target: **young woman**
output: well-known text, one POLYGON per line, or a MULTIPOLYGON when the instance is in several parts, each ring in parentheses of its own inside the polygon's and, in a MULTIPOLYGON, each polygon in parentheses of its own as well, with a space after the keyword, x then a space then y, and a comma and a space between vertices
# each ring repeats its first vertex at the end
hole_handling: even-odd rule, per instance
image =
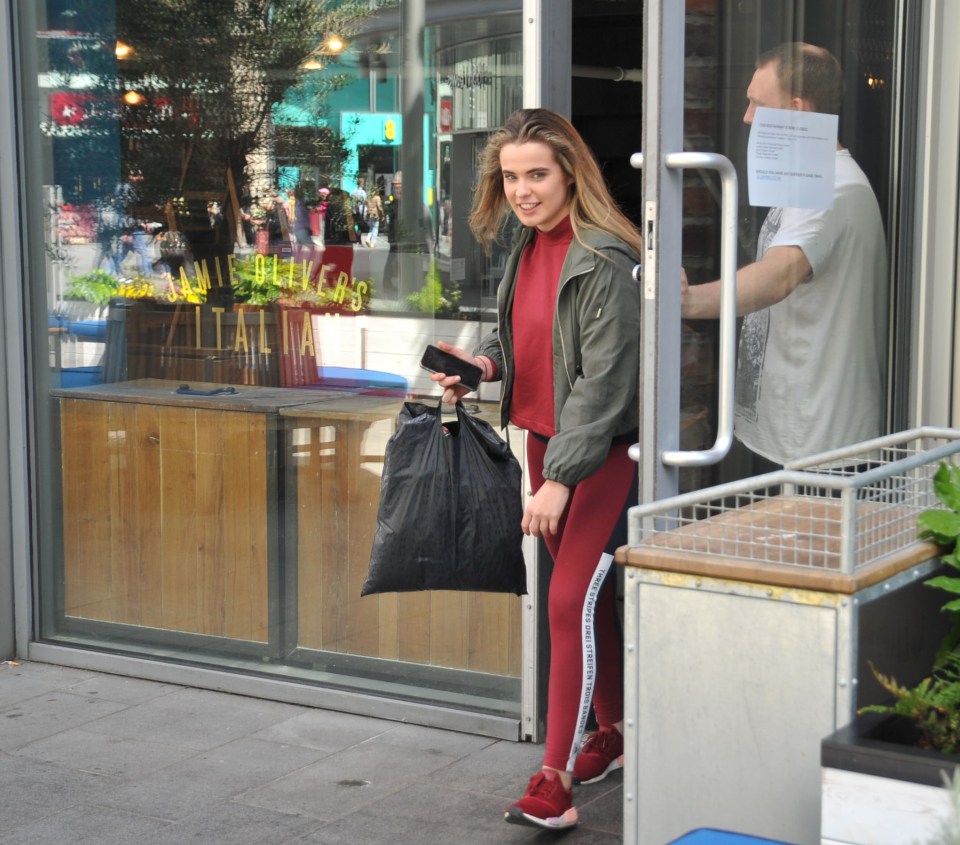
MULTIPOLYGON (((473 355, 444 343, 441 347, 482 367, 485 381, 500 380, 502 424, 510 422, 528 431, 526 449, 533 494, 523 511, 523 532, 544 539, 554 561, 549 597, 551 648, 546 747, 542 770, 532 777, 525 795, 505 812, 506 821, 554 829, 573 826, 579 819, 572 800, 572 784, 598 781, 623 763, 621 637, 615 604, 611 538, 636 486, 636 468, 626 450, 637 439, 640 293, 632 272, 643 249, 640 234, 616 207, 590 150, 568 120, 548 110, 518 110, 491 138, 483 152, 469 225, 487 249, 511 211, 523 225, 498 290, 498 329, 485 338, 473 355), (600 727, 581 747, 591 702, 600 727)), ((467 392, 455 376, 432 375, 444 389, 443 401, 454 402, 467 392)))

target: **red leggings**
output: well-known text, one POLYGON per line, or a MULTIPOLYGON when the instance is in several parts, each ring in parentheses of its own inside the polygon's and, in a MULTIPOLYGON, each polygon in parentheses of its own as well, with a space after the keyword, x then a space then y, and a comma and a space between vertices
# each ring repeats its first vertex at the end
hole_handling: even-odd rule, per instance
MULTIPOLYGON (((620 631, 616 616, 614 577, 607 577, 613 562, 610 541, 636 481, 636 464, 628 457, 628 444, 613 445, 602 467, 573 488, 557 534, 543 536, 554 562, 549 591, 549 622, 551 643, 545 767, 571 771, 587 724, 591 701, 600 725, 608 726, 623 719, 620 631)), ((530 434, 527 438, 528 467, 534 493, 543 485, 543 458, 548 445, 530 434)))

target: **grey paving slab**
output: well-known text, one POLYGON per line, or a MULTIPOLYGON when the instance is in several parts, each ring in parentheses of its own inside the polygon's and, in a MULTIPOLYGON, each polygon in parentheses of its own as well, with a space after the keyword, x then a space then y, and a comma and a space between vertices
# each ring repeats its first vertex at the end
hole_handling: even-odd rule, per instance
POLYGON ((614 772, 600 783, 575 787, 574 801, 582 824, 596 830, 613 834, 622 835, 623 819, 623 803, 622 772, 614 772))
POLYGON ((524 743, 499 742, 485 747, 457 762, 441 772, 435 772, 425 777, 431 783, 444 784, 455 783, 461 788, 517 800, 522 796, 531 776, 537 772, 542 764, 543 747, 524 743))
MULTIPOLYGON (((136 845, 182 845, 189 842, 206 843, 212 845, 284 845, 289 842, 300 841, 303 835, 317 829, 323 823, 313 818, 294 814, 285 814, 230 802, 224 802, 206 807, 202 811, 167 826, 138 840, 136 845)), ((363 840, 357 840, 356 845, 360 845, 363 840)))
POLYGON ((503 816, 506 802, 501 797, 418 783, 386 797, 374 807, 361 809, 323 827, 299 840, 306 845, 358 845, 450 845, 454 843, 469 843, 473 845, 495 845, 530 842, 537 834, 536 829, 504 823, 503 816))
POLYGON ((258 786, 302 769, 318 759, 320 752, 293 746, 284 746, 243 737, 231 743, 198 753, 184 761, 167 767, 148 778, 124 783, 99 800, 105 806, 123 809, 171 821, 178 821, 202 811, 211 805, 235 798, 258 786))
POLYGON ((321 819, 333 820, 364 807, 380 802, 387 796, 406 787, 429 773, 449 766, 456 758, 424 751, 368 742, 330 756, 293 774, 252 790, 241 798, 244 803, 285 812, 304 812, 321 819))
POLYGON ((509 801, 497 796, 450 788, 417 784, 387 797, 372 808, 365 808, 326 825, 298 840, 307 845, 353 845, 358 842, 367 845, 450 845, 454 843, 468 843, 472 845, 561 842, 565 845, 609 845, 620 840, 620 828, 613 830, 599 829, 587 821, 581 812, 581 825, 560 833, 506 823, 502 816, 509 801))
POLYGON ((253 734, 255 738, 307 747, 331 753, 345 749, 371 739, 395 728, 398 723, 389 721, 324 710, 309 709, 260 730, 253 734))
POLYGON ((183 746, 200 750, 213 748, 304 712, 304 707, 203 690, 185 688, 134 707, 129 707, 108 718, 100 720, 88 728, 99 733, 183 746))
POLYGON ((45 664, 14 662, 0 662, 0 708, 55 690, 68 688, 72 685, 100 676, 93 672, 45 664))
POLYGON ((182 686, 155 682, 115 675, 98 674, 93 677, 86 678, 69 686, 69 691, 79 694, 95 696, 105 700, 119 702, 130 705, 134 705, 162 698, 163 696, 185 689, 182 686))
POLYGON ((6 832, 17 827, 75 806, 91 804, 115 787, 119 783, 116 779, 57 766, 0 751, 0 841, 5 841, 6 832))
POLYGON ((553 843, 567 845, 622 845, 622 836, 592 829, 581 824, 581 825, 565 832, 559 833, 548 831, 539 831, 535 837, 530 841, 536 845, 547 845, 553 843))
POLYGON ((18 755, 72 769, 130 779, 142 778, 158 770, 192 756, 196 752, 185 747, 113 736, 81 729, 68 730, 17 748, 13 753, 18 755))
POLYGON ((71 728, 87 725, 112 714, 126 709, 127 705, 59 690, 51 690, 6 706, 0 710, 0 749, 11 750, 71 728))
POLYGON ((428 753, 459 759, 476 753, 497 743, 494 739, 451 731, 440 730, 416 725, 392 723, 390 729, 373 738, 369 741, 402 748, 416 749, 428 753))
POLYGON ((158 820, 114 810, 76 806, 43 818, 3 832, 4 845, 102 845, 128 845, 141 842, 164 828, 166 824, 158 820))

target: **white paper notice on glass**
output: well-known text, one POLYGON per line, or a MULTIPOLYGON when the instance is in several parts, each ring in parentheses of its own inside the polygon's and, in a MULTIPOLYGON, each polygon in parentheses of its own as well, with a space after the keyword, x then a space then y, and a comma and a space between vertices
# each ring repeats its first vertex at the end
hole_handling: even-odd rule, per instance
POLYGON ((757 107, 750 132, 748 147, 748 179, 749 201, 751 206, 828 209, 833 203, 838 124, 838 116, 814 112, 757 107))

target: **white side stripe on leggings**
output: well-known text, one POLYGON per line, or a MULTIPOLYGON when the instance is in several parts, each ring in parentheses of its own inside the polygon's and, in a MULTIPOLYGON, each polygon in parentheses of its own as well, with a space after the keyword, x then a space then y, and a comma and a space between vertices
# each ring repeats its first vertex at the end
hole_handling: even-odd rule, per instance
POLYGON ((567 770, 572 771, 587 723, 594 690, 597 667, 595 624, 595 611, 600 591, 614 559, 612 554, 602 553, 584 598, 581 621, 582 643, 583 652, 582 659, 582 681, 579 714, 567 764, 567 770))

